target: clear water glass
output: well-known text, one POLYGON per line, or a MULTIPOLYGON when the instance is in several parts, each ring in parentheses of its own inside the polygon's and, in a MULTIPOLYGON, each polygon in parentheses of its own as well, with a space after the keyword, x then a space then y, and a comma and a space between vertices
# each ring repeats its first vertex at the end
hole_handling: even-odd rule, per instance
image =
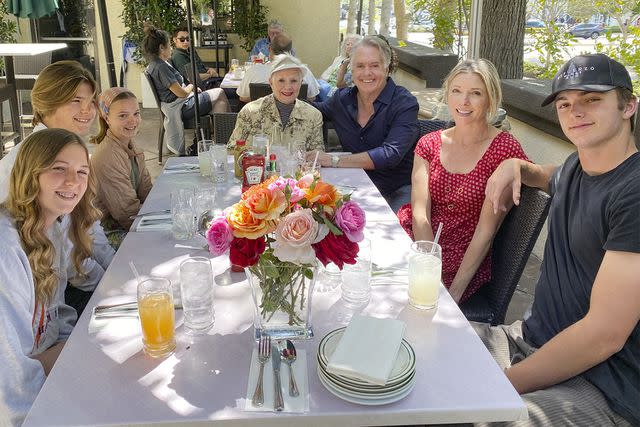
POLYGON ((180 288, 184 319, 184 326, 187 332, 193 334, 198 334, 205 333, 213 326, 215 317, 214 308, 214 297, 213 276, 211 264, 209 259, 204 257, 193 257, 187 259, 180 264, 180 288))
POLYGON ((194 193, 193 189, 187 189, 183 188, 171 193, 171 205, 172 227, 172 233, 175 240, 185 240, 193 238, 196 230, 196 224, 194 200, 194 193))
POLYGON ((228 175, 228 161, 227 148, 225 144, 213 144, 210 150, 211 172, 212 178, 214 183, 226 183, 228 175))
POLYGON ((372 264, 371 257, 371 242, 367 239, 358 243, 359 249, 355 264, 344 264, 341 274, 342 282, 342 298, 347 305, 356 306, 363 306, 369 303, 371 292, 371 288, 370 284, 372 264))

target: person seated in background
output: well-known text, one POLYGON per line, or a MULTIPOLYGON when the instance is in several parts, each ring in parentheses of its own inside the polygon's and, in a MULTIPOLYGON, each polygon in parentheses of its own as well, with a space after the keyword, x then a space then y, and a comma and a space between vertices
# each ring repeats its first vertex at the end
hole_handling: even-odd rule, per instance
POLYGON ((289 54, 281 54, 273 58, 269 79, 269 83, 272 89, 272 94, 251 102, 244 106, 238 115, 235 128, 228 142, 228 147, 233 149, 237 140, 249 140, 250 136, 261 133, 267 134, 272 141, 274 125, 281 131, 281 136, 289 141, 304 141, 306 150, 320 149, 323 145, 322 130, 322 116, 319 111, 307 103, 297 99, 306 68, 298 59, 289 54))
MULTIPOLYGON (((263 64, 258 63, 253 65, 246 70, 243 78, 239 86, 236 91, 241 102, 247 103, 251 101, 250 96, 250 83, 268 83, 271 70, 271 66, 269 63, 263 64)), ((289 54, 293 56, 292 51, 292 40, 284 34, 278 34, 272 38, 269 49, 269 57, 272 61, 277 55, 284 54, 289 54)), ((305 71, 303 83, 307 84, 307 99, 310 101, 314 100, 320 90, 317 82, 311 71, 305 67, 305 71)))
POLYGON ((57 128, 42 130, 32 134, 23 141, 11 172, 8 198, 0 207, 0 331, 1 362, 0 367, 0 408, 3 424, 19 426, 23 421, 58 357, 77 320, 76 311, 65 303, 65 290, 67 286, 67 271, 84 272, 84 260, 91 255, 92 240, 89 231, 101 213, 91 204, 95 193, 95 179, 91 171, 87 147, 79 136, 67 130, 57 128), (67 253, 68 239, 74 248, 67 253))
POLYGON ((152 186, 151 176, 146 166, 144 152, 138 148, 133 139, 138 132, 141 121, 139 104, 134 94, 126 88, 114 87, 103 92, 99 97, 100 131, 90 142, 97 144, 91 159, 92 170, 99 184, 95 204, 102 212, 102 224, 114 246, 118 247, 133 222, 132 216, 137 215, 152 186))
MULTIPOLYGON (((375 36, 366 36, 353 46, 351 59, 354 87, 340 89, 328 100, 314 104, 322 113, 325 119, 332 120, 338 137, 344 150, 353 153, 349 155, 339 156, 322 152, 316 157, 323 167, 364 168, 367 173, 394 212, 411 199, 411 171, 413 163, 413 155, 412 150, 418 137, 418 103, 415 97, 403 87, 396 85, 390 76, 397 66, 397 61, 391 48, 385 40, 375 36)), ((307 152, 307 160, 314 161, 317 152, 307 152)))
POLYGON ((175 48, 172 52, 171 59, 173 66, 182 76, 186 83, 196 83, 201 90, 206 90, 219 87, 222 80, 214 69, 206 67, 195 49, 192 49, 190 37, 186 26, 180 26, 173 33, 173 41, 175 48), (192 51, 195 56, 196 70, 199 76, 200 82, 193 82, 188 78, 191 73, 191 64, 190 55, 192 51), (186 71, 185 67, 188 67, 189 72, 186 71))
MULTIPOLYGON (((183 125, 178 123, 187 120, 192 119, 195 115, 194 84, 186 85, 182 76, 174 67, 167 62, 171 56, 171 47, 169 41, 169 35, 166 31, 155 28, 151 25, 145 24, 142 51, 150 62, 146 69, 160 98, 161 106, 166 117, 165 126, 168 149, 175 154, 181 155, 185 154, 184 145, 183 125)), ((222 89, 214 88, 198 93, 199 109, 200 115, 205 115, 211 112, 225 112, 230 111, 229 103, 222 89)), ((195 92, 199 91, 195 87, 195 92)))
POLYGON ((503 160, 510 158, 528 159, 518 141, 511 135, 491 125, 501 103, 500 79, 494 66, 488 60, 463 60, 455 66, 446 78, 443 87, 443 99, 455 124, 452 128, 425 134, 416 145, 413 166, 411 203, 401 207, 398 213, 401 225, 413 239, 433 241, 435 232, 441 222, 443 226, 439 243, 442 248, 442 281, 457 304, 465 301, 491 279, 491 244, 506 211, 495 215, 489 201, 485 199, 484 190, 491 174, 503 160))
POLYGON ((348 34, 345 37, 341 46, 341 54, 335 58, 330 66, 322 73, 321 78, 317 80, 320 87, 320 93, 318 97, 318 101, 323 101, 331 97, 337 88, 349 87, 353 85, 352 78, 352 74, 349 68, 350 57, 353 45, 363 37, 357 34, 348 34))
POLYGON ((634 141, 633 130, 638 104, 629 73, 623 65, 602 54, 575 56, 562 66, 553 80, 551 92, 541 106, 553 104, 564 134, 578 148, 560 165, 536 165, 517 159, 505 160, 489 179, 486 194, 496 211, 505 209, 504 198, 519 204, 521 184, 539 188, 552 195, 548 221, 548 234, 530 316, 526 320, 492 327, 488 324, 471 323, 474 328, 527 406, 529 420, 499 425, 538 426, 640 426, 640 249, 640 155, 634 141))
MULTIPOLYGON (((266 58, 271 56, 270 50, 271 44, 276 36, 284 33, 284 27, 278 20, 273 20, 269 22, 267 30, 267 37, 258 39, 255 43, 249 55, 249 59, 251 60, 253 56, 257 56, 261 53, 266 58)), ((295 50, 291 49, 290 52, 295 57, 295 50)))
MULTIPOLYGON (((33 132, 36 133, 48 128, 61 128, 75 133, 83 138, 87 137, 96 116, 96 83, 91 73, 76 61, 65 60, 56 62, 47 66, 39 73, 31 92, 31 100, 33 111, 33 132)), ((81 313, 115 254, 98 220, 90 231, 93 240, 92 255, 83 262, 83 274, 71 271, 68 274, 71 286, 67 288, 65 297, 68 304, 81 313)), ((5 156, 0 161, 0 204, 7 199, 9 192, 9 178, 14 164, 23 144, 18 144, 5 156)), ((68 218, 64 217, 62 221, 63 227, 69 228, 68 218)), ((67 246, 68 253, 73 249, 72 242, 68 239, 67 246)), ((38 139, 46 145, 46 140, 38 139)))

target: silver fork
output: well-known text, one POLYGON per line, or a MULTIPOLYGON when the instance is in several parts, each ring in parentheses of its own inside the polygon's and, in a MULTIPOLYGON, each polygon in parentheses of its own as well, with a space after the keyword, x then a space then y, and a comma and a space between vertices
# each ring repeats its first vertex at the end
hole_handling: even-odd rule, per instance
POLYGON ((260 364, 260 367, 258 379, 255 391, 253 396, 252 401, 253 406, 259 407, 263 405, 264 401, 263 384, 263 377, 264 367, 265 363, 269 360, 271 351, 271 340, 270 336, 266 336, 262 335, 259 340, 258 345, 258 360, 260 364))

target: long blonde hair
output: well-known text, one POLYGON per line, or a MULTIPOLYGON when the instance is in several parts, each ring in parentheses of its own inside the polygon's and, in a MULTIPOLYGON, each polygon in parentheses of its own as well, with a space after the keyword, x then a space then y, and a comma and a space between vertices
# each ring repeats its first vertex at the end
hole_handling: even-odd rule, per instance
MULTIPOLYGON (((88 162, 89 156, 86 145, 75 133, 62 129, 46 129, 32 134, 21 143, 20 149, 11 173, 9 195, 5 204, 8 211, 15 220, 17 229, 24 249, 28 257, 34 279, 36 299, 41 302, 50 302, 54 296, 59 279, 53 266, 55 249, 44 230, 45 222, 42 208, 37 200, 40 190, 39 176, 51 166, 62 149, 71 144, 78 144, 84 148, 88 162)), ((76 271, 83 275, 82 261, 91 255, 92 240, 88 232, 92 225, 100 216, 100 211, 92 205, 96 194, 96 183, 93 174, 89 173, 87 188, 83 196, 70 215, 71 223, 68 236, 73 244, 72 259, 76 271)))
POLYGON ((52 114, 59 108, 73 100, 81 84, 86 83, 90 86, 95 98, 97 85, 91 73, 76 61, 64 60, 49 65, 40 72, 34 84, 31 94, 31 100, 33 108, 33 124, 35 125, 41 122, 48 116, 52 114))

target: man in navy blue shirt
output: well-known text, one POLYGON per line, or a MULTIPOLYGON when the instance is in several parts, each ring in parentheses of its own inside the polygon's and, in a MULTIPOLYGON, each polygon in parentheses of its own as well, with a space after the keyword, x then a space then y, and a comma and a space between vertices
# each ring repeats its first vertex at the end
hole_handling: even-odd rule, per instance
MULTIPOLYGON (((323 167, 340 167, 363 168, 394 211, 410 200, 413 159, 413 149, 418 137, 418 126, 417 122, 418 106, 417 99, 404 88, 396 85, 389 75, 394 67, 391 48, 386 41, 374 36, 367 36, 353 46, 351 65, 355 87, 339 89, 328 101, 313 104, 322 112, 325 119, 332 121, 343 148, 353 154, 345 156, 337 156, 326 153, 319 153, 318 160, 323 167)), ((309 152, 306 158, 313 159, 317 153, 309 152)))

